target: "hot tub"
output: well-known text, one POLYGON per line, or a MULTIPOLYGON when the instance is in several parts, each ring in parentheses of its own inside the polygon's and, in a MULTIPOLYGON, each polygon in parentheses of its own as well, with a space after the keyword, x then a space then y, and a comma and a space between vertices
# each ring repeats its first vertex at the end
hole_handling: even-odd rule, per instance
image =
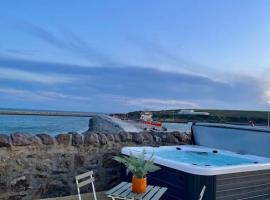
POLYGON ((194 145, 182 145, 180 146, 145 147, 126 147, 122 148, 122 153, 126 155, 132 155, 136 156, 145 150, 146 154, 146 158, 148 158, 153 154, 155 159, 155 163, 159 165, 162 169, 148 175, 148 183, 150 184, 168 187, 168 190, 163 199, 174 200, 197 200, 204 184, 206 188, 203 200, 242 200, 246 199, 251 200, 257 200, 270 199, 270 158, 251 155, 245 155, 223 150, 194 145))

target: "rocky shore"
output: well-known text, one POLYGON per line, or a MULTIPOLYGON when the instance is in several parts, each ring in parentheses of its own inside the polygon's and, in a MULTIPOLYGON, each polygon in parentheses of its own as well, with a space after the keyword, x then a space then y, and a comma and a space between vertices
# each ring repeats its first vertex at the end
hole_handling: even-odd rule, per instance
MULTIPOLYGON (((155 146, 166 145, 187 144, 191 143, 191 134, 175 132, 141 132, 137 133, 129 132, 119 132, 115 133, 103 132, 96 132, 90 130, 82 134, 79 134, 74 132, 70 133, 62 134, 53 137, 47 134, 41 134, 33 135, 22 133, 16 133, 9 135, 0 134, 0 199, 7 200, 27 200, 70 195, 76 194, 75 175, 91 170, 95 173, 96 183, 95 181, 97 191, 101 191, 110 188, 121 181, 121 166, 111 158, 114 156, 119 155, 120 151, 123 146, 137 146, 148 145, 155 146)), ((88 187, 84 191, 91 191, 88 187)))

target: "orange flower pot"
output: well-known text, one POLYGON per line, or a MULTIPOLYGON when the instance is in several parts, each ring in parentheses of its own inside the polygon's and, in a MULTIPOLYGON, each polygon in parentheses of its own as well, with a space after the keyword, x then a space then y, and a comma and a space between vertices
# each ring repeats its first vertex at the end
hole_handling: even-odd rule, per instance
POLYGON ((147 181, 146 177, 142 178, 137 178, 133 176, 132 179, 132 191, 135 193, 144 193, 146 190, 147 185, 147 181))

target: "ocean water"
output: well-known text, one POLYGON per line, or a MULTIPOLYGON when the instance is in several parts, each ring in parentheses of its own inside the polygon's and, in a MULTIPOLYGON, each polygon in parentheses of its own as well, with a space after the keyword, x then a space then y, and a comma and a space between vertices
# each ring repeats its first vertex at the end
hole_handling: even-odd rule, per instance
POLYGON ((73 131, 81 133, 88 129, 89 121, 90 117, 85 117, 63 116, 50 116, 28 115, 0 115, 0 133, 5 134, 10 134, 16 132, 22 132, 34 134, 43 133, 47 133, 51 135, 55 135, 61 133, 73 132, 73 131))
POLYGON ((163 123, 163 126, 169 130, 184 131, 191 131, 191 127, 192 123, 163 123))

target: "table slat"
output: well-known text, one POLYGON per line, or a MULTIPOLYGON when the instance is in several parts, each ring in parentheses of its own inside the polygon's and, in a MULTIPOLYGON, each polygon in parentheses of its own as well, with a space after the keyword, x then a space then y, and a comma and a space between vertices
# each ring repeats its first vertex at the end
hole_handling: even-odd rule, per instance
POLYGON ((160 189, 159 190, 151 199, 152 200, 159 200, 162 195, 166 192, 167 188, 164 187, 160 189))
POLYGON ((123 186, 118 190, 113 193, 112 192, 112 196, 117 196, 124 192, 125 191, 129 188, 131 187, 131 183, 127 183, 127 184, 123 186))
POLYGON ((128 196, 132 191, 132 189, 130 186, 128 189, 119 195, 119 196, 123 198, 128 196))
POLYGON ((160 188, 161 187, 155 186, 144 198, 144 200, 150 200, 153 195, 154 197, 155 192, 156 194, 160 188))
POLYGON ((132 193, 134 192, 131 193, 127 196, 128 198, 141 199, 151 191, 151 189, 155 186, 148 185, 150 186, 147 186, 146 192, 142 194, 132 193))
POLYGON ((111 189, 105 193, 108 197, 112 197, 121 199, 138 200, 159 200, 162 195, 166 192, 167 188, 163 187, 153 186, 151 185, 147 186, 146 192, 142 194, 133 193, 132 190, 132 184, 128 182, 121 182, 120 184, 111 189))
POLYGON ((126 184, 128 183, 126 182, 122 182, 116 186, 112 188, 104 194, 109 195, 110 195, 114 192, 122 187, 126 184))

